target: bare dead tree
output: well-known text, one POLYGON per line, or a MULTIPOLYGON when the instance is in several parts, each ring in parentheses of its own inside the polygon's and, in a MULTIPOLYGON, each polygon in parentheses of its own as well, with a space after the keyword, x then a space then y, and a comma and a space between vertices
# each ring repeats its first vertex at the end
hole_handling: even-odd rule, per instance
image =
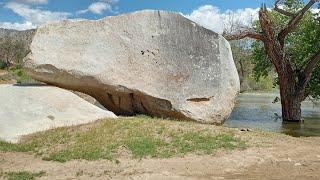
POLYGON ((256 32, 252 29, 243 30, 235 34, 230 34, 224 33, 223 36, 228 40, 239 40, 245 38, 251 38, 263 42, 266 53, 270 59, 274 66, 278 75, 279 79, 280 93, 282 109, 282 116, 284 121, 292 121, 297 122, 301 121, 301 103, 306 97, 306 87, 311 77, 312 72, 316 65, 320 60, 320 50, 308 59, 306 66, 297 73, 295 71, 290 62, 290 57, 285 50, 285 38, 294 30, 305 14, 318 0, 311 0, 295 13, 289 12, 279 7, 280 0, 276 0, 274 10, 290 18, 286 25, 277 34, 275 25, 272 22, 267 9, 266 6, 262 7, 259 12, 259 21, 261 28, 261 32, 256 32))
MULTIPOLYGON (((243 40, 235 41, 231 42, 230 44, 233 50, 233 55, 235 63, 236 63, 239 74, 240 80, 240 84, 242 84, 245 80, 248 67, 245 66, 245 59, 250 56, 249 55, 248 51, 246 49, 247 44, 250 44, 247 42, 252 40, 244 39, 243 40)), ((242 23, 242 21, 237 16, 235 12, 229 11, 227 15, 224 20, 225 24, 224 25, 224 32, 228 32, 226 33, 231 34, 233 33, 238 31, 236 30, 248 28, 248 26, 242 23)), ((253 18, 251 18, 251 25, 253 22, 253 18)))
POLYGON ((0 38, 0 61, 1 61, 5 64, 6 68, 8 68, 13 65, 20 63, 19 60, 20 59, 21 59, 26 55, 24 54, 26 50, 25 50, 23 42, 14 40, 12 38, 8 37, 3 37, 5 38, 0 38))

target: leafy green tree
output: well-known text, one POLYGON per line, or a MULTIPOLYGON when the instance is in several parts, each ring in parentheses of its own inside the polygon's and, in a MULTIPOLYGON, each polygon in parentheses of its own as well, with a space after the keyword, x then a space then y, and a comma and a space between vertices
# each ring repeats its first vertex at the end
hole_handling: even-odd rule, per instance
POLYGON ((301 102, 309 96, 320 99, 320 25, 319 14, 313 14, 309 9, 319 2, 319 0, 311 0, 306 4, 301 0, 285 0, 280 9, 279 5, 281 0, 275 0, 275 6, 271 11, 267 9, 265 5, 259 10, 259 20, 254 24, 254 28, 250 30, 245 30, 233 35, 224 34, 225 38, 229 40, 236 40, 249 37, 257 40, 253 45, 253 54, 254 72, 256 79, 267 75, 271 68, 274 68, 278 75, 276 82, 279 85, 282 109, 283 121, 294 121, 299 122, 301 119, 301 102))

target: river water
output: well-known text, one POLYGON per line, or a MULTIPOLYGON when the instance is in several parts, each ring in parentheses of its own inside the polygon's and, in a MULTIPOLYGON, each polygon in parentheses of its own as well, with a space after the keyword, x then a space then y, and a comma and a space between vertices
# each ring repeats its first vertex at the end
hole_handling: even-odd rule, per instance
POLYGON ((280 96, 276 93, 269 93, 263 92, 261 93, 243 93, 239 95, 236 105, 228 120, 225 122, 224 126, 228 127, 239 128, 246 128, 266 131, 270 131, 284 133, 293 136, 297 137, 302 136, 320 136, 320 102, 316 103, 309 101, 303 102, 302 107, 302 115, 305 122, 300 124, 296 123, 282 123, 281 114, 281 107, 280 103, 272 103, 277 96, 280 96))

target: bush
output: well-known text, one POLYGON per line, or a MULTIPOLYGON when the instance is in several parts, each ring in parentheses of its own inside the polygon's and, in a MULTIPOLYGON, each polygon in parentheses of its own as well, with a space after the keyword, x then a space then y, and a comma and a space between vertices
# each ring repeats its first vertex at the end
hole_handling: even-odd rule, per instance
POLYGON ((23 68, 21 64, 18 64, 9 70, 12 72, 17 76, 17 83, 20 83, 18 84, 28 82, 32 79, 23 71, 23 68))
POLYGON ((7 68, 7 64, 5 62, 1 61, 0 62, 0 69, 6 69, 7 68))

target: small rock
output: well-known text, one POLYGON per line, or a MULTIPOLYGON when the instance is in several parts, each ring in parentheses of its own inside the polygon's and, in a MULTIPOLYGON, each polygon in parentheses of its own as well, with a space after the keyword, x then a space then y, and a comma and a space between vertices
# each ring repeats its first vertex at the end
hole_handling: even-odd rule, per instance
POLYGON ((299 163, 295 163, 294 166, 301 166, 303 164, 299 163))

